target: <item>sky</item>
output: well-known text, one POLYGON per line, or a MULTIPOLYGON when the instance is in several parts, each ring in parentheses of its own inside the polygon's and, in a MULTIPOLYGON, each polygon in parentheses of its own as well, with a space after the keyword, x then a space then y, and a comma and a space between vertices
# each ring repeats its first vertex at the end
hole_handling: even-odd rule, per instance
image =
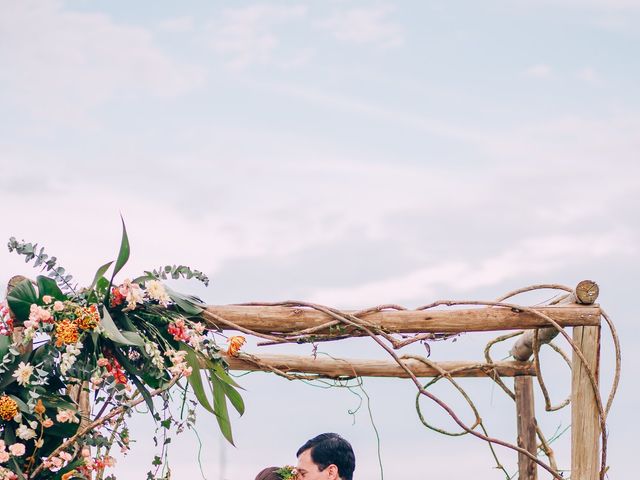
MULTIPOLYGON (((640 149, 640 2, 636 0, 407 1, 169 1, 3 0, 0 4, 0 235, 43 244, 80 283, 89 283, 96 268, 117 254, 122 213, 131 239, 132 256, 125 273, 130 276, 163 264, 184 263, 207 273, 213 281, 207 289, 191 282, 179 286, 212 304, 300 299, 348 309, 393 302, 413 307, 441 298, 490 300, 521 286, 550 282, 573 286, 587 277, 600 283, 600 302, 616 322, 623 345, 623 377, 610 418, 610 477, 627 478, 636 468, 634 459, 639 387, 630 374, 640 363, 634 299, 639 263, 640 149)), ((296 449, 317 432, 337 431, 353 442, 358 460, 356 479, 380 478, 376 437, 365 403, 355 415, 360 398, 350 389, 323 389, 258 373, 240 377, 248 412, 234 421, 236 448, 221 443, 213 418, 199 413, 202 473, 209 480, 253 478, 264 466, 295 462, 296 449)), ((364 379, 374 423, 379 432, 384 478, 502 479, 485 444, 475 439, 443 437, 419 425, 414 392, 405 380, 364 379)), ((492 434, 515 440, 514 406, 488 380, 463 381, 478 404, 492 434)), ((132 422, 136 446, 115 471, 125 478, 144 478, 154 454, 152 422, 143 416, 132 422)), ((202 478, 196 436, 188 431, 173 442, 171 464, 175 478, 202 478)), ((480 360, 487 335, 464 335, 454 342, 432 344, 432 359, 480 360)), ((558 359, 548 354, 547 378, 557 404, 568 392, 570 377, 558 359)), ((368 341, 321 346, 325 353, 372 358, 383 355, 368 341)), ((0 262, 0 288, 13 273, 34 274, 16 255, 5 251, 0 262)), ((540 396, 536 407, 548 435, 570 424, 569 410, 545 415, 540 396)), ((612 368, 611 336, 603 333, 603 390, 606 394, 612 368)), ((561 468, 569 468, 567 433, 555 443, 561 468)), ((435 389, 464 413, 464 406, 444 384, 435 389)), ((451 426, 435 407, 424 405, 435 421, 451 426)), ((290 347, 269 350, 310 355, 310 348, 290 347)), ((500 450, 505 464, 515 473, 515 456, 500 450)), ((266 352, 252 341, 246 351, 266 352)))

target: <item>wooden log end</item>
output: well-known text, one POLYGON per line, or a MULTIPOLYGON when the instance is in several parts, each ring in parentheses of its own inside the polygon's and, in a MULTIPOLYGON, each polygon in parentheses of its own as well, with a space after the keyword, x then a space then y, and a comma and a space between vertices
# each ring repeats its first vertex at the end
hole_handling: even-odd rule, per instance
POLYGON ((599 293, 599 288, 596 282, 589 280, 584 280, 579 282, 575 289, 576 300, 580 303, 588 305, 594 304, 598 297, 599 293))

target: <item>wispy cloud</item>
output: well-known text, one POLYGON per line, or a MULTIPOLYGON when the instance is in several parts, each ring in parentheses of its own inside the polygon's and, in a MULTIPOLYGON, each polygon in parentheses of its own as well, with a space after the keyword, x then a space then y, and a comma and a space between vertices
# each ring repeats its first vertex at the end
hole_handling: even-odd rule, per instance
POLYGON ((209 25, 209 29, 211 37, 210 44, 215 51, 225 57, 229 66, 235 69, 242 69, 255 64, 270 64, 274 59, 274 54, 281 44, 280 38, 277 31, 281 26, 293 21, 298 21, 307 15, 307 7, 302 5, 291 6, 273 5, 264 3, 245 7, 225 9, 220 19, 213 22, 209 25))
POLYGON ((576 77, 580 80, 586 83, 596 86, 602 84, 602 79, 598 72, 592 67, 585 67, 577 72, 576 77))
POLYGON ((403 27, 390 18, 396 8, 390 5, 375 5, 365 7, 351 8, 335 12, 330 18, 316 23, 320 28, 329 32, 337 39, 341 41, 358 44, 372 44, 384 47, 396 47, 403 44, 405 35, 403 27))
POLYGON ((484 287, 497 285, 504 281, 532 276, 544 276, 581 260, 586 257, 592 260, 609 257, 624 257, 636 253, 635 240, 629 232, 614 231, 606 233, 593 233, 585 235, 556 235, 526 239, 498 254, 479 261, 448 260, 401 275, 378 281, 368 282, 351 287, 319 289, 310 295, 313 300, 321 303, 359 308, 381 302, 418 302, 422 299, 431 298, 441 290, 461 294, 484 287), (580 256, 576 256, 574 252, 580 252, 580 256))
POLYGON ((541 79, 548 79, 552 77, 553 71, 552 67, 546 64, 536 64, 527 68, 524 72, 525 75, 529 77, 541 79))
POLYGON ((179 63, 168 56, 155 44, 151 31, 142 27, 118 24, 110 16, 100 13, 85 13, 66 11, 59 2, 45 0, 38 2, 11 1, 3 3, 3 12, 0 16, 0 49, 0 79, 8 88, 0 96, 4 101, 15 103, 37 115, 56 120, 83 120, 88 110, 109 100, 118 94, 130 91, 142 92, 158 96, 172 96, 181 94, 202 84, 205 75, 199 68, 179 63))
POLYGON ((161 21, 157 23, 157 28, 162 31, 174 33, 179 33, 190 32, 194 30, 195 24, 194 18, 191 16, 181 16, 179 17, 169 18, 161 21))

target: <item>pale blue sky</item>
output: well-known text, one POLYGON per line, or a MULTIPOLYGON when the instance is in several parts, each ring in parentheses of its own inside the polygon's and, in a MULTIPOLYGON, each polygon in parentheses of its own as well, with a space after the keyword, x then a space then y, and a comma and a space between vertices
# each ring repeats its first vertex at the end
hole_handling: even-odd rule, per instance
MULTIPOLYGON (((225 2, 6 0, 0 4, 0 175, 2 224, 0 234, 43 243, 82 281, 89 281, 94 269, 113 255, 119 239, 119 211, 126 219, 134 250, 128 274, 165 263, 187 263, 208 273, 214 281, 208 289, 185 284, 211 303, 298 298, 345 308, 393 302, 414 306, 440 298, 493 298, 522 285, 544 282, 573 284, 590 277, 601 283, 602 303, 615 315, 623 340, 627 373, 640 363, 633 297, 639 264, 638 237, 640 122, 640 4, 637 0, 436 2, 423 1, 225 2)), ((377 478, 375 444, 366 413, 360 412, 353 427, 348 411, 358 400, 349 392, 317 389, 258 374, 244 377, 248 414, 234 422, 239 446, 226 450, 226 467, 220 468, 220 445, 212 418, 200 417, 209 480, 250 478, 267 464, 291 462, 298 446, 320 430, 337 430, 354 441, 359 460, 357 479, 377 478)), ((486 446, 474 439, 446 439, 417 426, 410 385, 398 380, 366 380, 381 435, 386 478, 499 479, 486 446)), ((625 478, 635 469, 629 420, 636 418, 638 387, 627 375, 611 417, 611 476, 625 478)), ((513 439, 513 409, 488 382, 467 381, 494 433, 513 439)), ((152 424, 140 420, 134 432, 140 444, 120 467, 121 478, 143 478, 153 454, 148 439, 152 424)), ((466 336, 458 342, 434 345, 433 359, 480 359, 485 337, 466 336)), ((175 479, 197 475, 193 437, 188 433, 173 446, 175 479)), ((548 376, 558 402, 568 390, 569 377, 551 357, 548 376)), ((327 352, 379 357, 373 346, 360 341, 345 346, 327 345, 327 352)), ((14 273, 33 273, 7 252, 0 263, 0 280, 14 273)), ((567 410, 542 420, 550 433, 571 420, 567 410)), ((561 465, 568 466, 567 435, 556 444, 561 465)), ((611 366, 609 342, 604 344, 603 379, 611 366)), ((504 453, 505 462, 514 468, 513 456, 504 453)))

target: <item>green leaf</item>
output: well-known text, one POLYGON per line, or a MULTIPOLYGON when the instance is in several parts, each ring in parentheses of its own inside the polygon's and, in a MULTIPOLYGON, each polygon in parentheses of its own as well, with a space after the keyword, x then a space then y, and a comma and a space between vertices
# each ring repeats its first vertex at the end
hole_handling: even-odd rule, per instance
POLYGON ((17 404, 20 410, 24 413, 30 413, 29 407, 28 406, 24 401, 19 398, 15 396, 10 394, 11 395, 7 395, 14 400, 17 404))
POLYGON ((108 269, 113 263, 113 261, 110 261, 99 267, 89 288, 89 289, 93 289, 101 278, 102 278, 108 269))
POLYGON ((7 300, 10 308, 16 317, 21 323, 28 319, 30 311, 31 305, 38 302, 38 298, 35 290, 30 280, 26 279, 18 283, 7 295, 7 300))
POLYGON ((122 225, 122 236, 120 248, 114 269, 111 280, 111 283, 113 283, 113 279, 118 272, 122 269, 127 262, 129 258, 130 251, 130 247, 125 225, 124 220, 121 215, 122 225))
POLYGON ((211 381, 213 390, 214 404, 214 411, 221 432, 230 444, 234 445, 231 427, 226 401, 226 397, 222 386, 222 382, 215 376, 211 376, 211 381))
POLYGON ((227 373, 221 363, 208 360, 207 362, 207 366, 221 381, 230 385, 236 388, 244 389, 227 373))
POLYGON ((144 341, 140 334, 136 332, 130 331, 124 331, 125 330, 121 331, 121 333, 126 339, 135 345, 139 347, 144 348, 144 341))
POLYGON ((240 394, 230 385, 222 381, 219 383, 222 387, 225 394, 238 413, 241 415, 243 415, 245 411, 245 407, 244 402, 240 394))
POLYGON ((9 336, 1 335, 0 336, 0 359, 3 359, 8 352, 11 341, 9 336))
POLYGON ((198 356, 196 352, 186 344, 181 344, 180 349, 187 352, 186 359, 187 362, 192 369, 192 373, 188 378, 189 383, 192 387, 195 395, 197 399, 204 408, 214 414, 214 409, 212 408, 205 392, 202 380, 198 356))
POLYGON ((66 297, 58 286, 55 280, 51 278, 41 275, 37 277, 37 284, 39 296, 41 300, 45 295, 49 295, 57 300, 65 301, 66 297))
POLYGON ((115 324, 113 320, 106 307, 102 311, 102 315, 100 324, 105 331, 106 336, 116 344, 134 346, 139 346, 139 344, 125 337, 115 324))
POLYGON ((181 294, 182 293, 177 292, 166 286, 165 288, 172 301, 182 310, 188 315, 192 316, 196 316, 200 314, 204 309, 206 305, 198 298, 194 296, 181 294))

